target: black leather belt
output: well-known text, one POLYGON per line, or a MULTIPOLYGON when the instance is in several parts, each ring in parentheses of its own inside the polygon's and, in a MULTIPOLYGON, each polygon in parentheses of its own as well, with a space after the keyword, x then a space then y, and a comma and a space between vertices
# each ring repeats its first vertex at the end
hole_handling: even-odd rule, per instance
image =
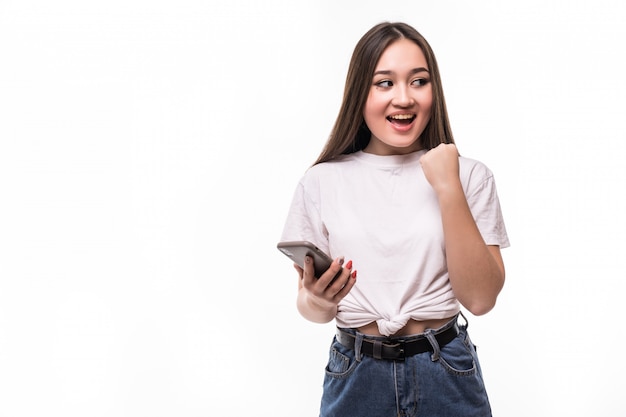
MULTIPOLYGON (((426 352, 433 351, 432 345, 425 336, 410 341, 394 340, 392 337, 386 340, 376 339, 369 339, 365 335, 361 345, 361 353, 378 359, 393 360, 402 360, 407 357, 426 352)), ((453 326, 434 335, 435 338, 440 348, 452 341, 459 333, 458 327, 455 322, 453 326)), ((347 348, 354 350, 355 346, 356 336, 342 329, 338 328, 336 337, 337 341, 347 348)))

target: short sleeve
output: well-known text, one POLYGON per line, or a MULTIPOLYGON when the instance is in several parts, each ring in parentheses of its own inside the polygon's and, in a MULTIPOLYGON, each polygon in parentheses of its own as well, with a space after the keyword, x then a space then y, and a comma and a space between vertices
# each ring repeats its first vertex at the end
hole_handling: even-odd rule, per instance
POLYGON ((320 212, 320 204, 319 187, 317 187, 304 177, 298 184, 293 196, 281 237, 281 241, 300 241, 305 240, 313 243, 323 251, 329 253, 328 235, 323 223, 320 212))
POLYGON ((467 201, 478 228, 487 245, 496 245, 505 248, 510 246, 496 187, 494 176, 484 165, 480 175, 471 180, 476 184, 467 195, 467 201))

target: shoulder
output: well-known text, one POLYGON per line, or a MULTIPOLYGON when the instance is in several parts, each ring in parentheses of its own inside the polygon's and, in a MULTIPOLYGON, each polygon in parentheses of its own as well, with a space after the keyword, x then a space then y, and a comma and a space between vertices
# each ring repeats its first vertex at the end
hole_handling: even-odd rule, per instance
POLYGON ((307 169, 304 174, 301 182, 307 183, 308 182, 318 182, 327 178, 331 178, 337 175, 339 171, 345 171, 352 165, 353 165, 356 159, 353 153, 346 155, 342 155, 330 161, 319 163, 307 169))
POLYGON ((492 171, 482 162, 478 160, 462 156, 459 156, 459 164, 460 174, 461 178, 465 178, 484 179, 491 178, 493 175, 492 171))
POLYGON ((467 196, 478 194, 492 194, 495 188, 495 181, 493 173, 487 165, 480 161, 475 159, 464 157, 459 157, 459 175, 467 196))

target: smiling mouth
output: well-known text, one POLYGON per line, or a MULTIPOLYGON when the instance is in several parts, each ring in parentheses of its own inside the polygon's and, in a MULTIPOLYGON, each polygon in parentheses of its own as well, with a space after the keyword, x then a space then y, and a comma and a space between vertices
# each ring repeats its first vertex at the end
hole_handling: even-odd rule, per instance
POLYGON ((387 120, 392 123, 403 125, 407 125, 413 122, 413 121, 416 117, 416 115, 412 114, 401 114, 397 115, 394 115, 386 117, 387 120))

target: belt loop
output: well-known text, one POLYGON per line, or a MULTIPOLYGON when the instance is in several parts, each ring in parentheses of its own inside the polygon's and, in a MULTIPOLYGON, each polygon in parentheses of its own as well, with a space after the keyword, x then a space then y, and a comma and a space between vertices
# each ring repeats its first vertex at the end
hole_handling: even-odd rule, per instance
POLYGON ((462 312, 463 311, 459 311, 458 315, 457 316, 457 322, 459 316, 462 317, 465 323, 464 325, 458 325, 462 328, 466 330, 468 328, 469 324, 469 322, 466 317, 462 312))
POLYGON ((376 359, 382 359, 382 341, 378 340, 374 340, 373 343, 373 357, 376 359))
POLYGON ((433 335, 432 329, 427 329, 425 333, 424 334, 427 339, 430 343, 433 349, 433 352, 431 356, 431 361, 435 362, 439 359, 440 355, 440 348, 439 344, 436 339, 434 333, 433 335))
POLYGON ((357 331, 355 335, 355 345, 354 343, 355 357, 357 362, 361 362, 362 355, 361 352, 361 348, 363 340, 363 334, 357 331))

